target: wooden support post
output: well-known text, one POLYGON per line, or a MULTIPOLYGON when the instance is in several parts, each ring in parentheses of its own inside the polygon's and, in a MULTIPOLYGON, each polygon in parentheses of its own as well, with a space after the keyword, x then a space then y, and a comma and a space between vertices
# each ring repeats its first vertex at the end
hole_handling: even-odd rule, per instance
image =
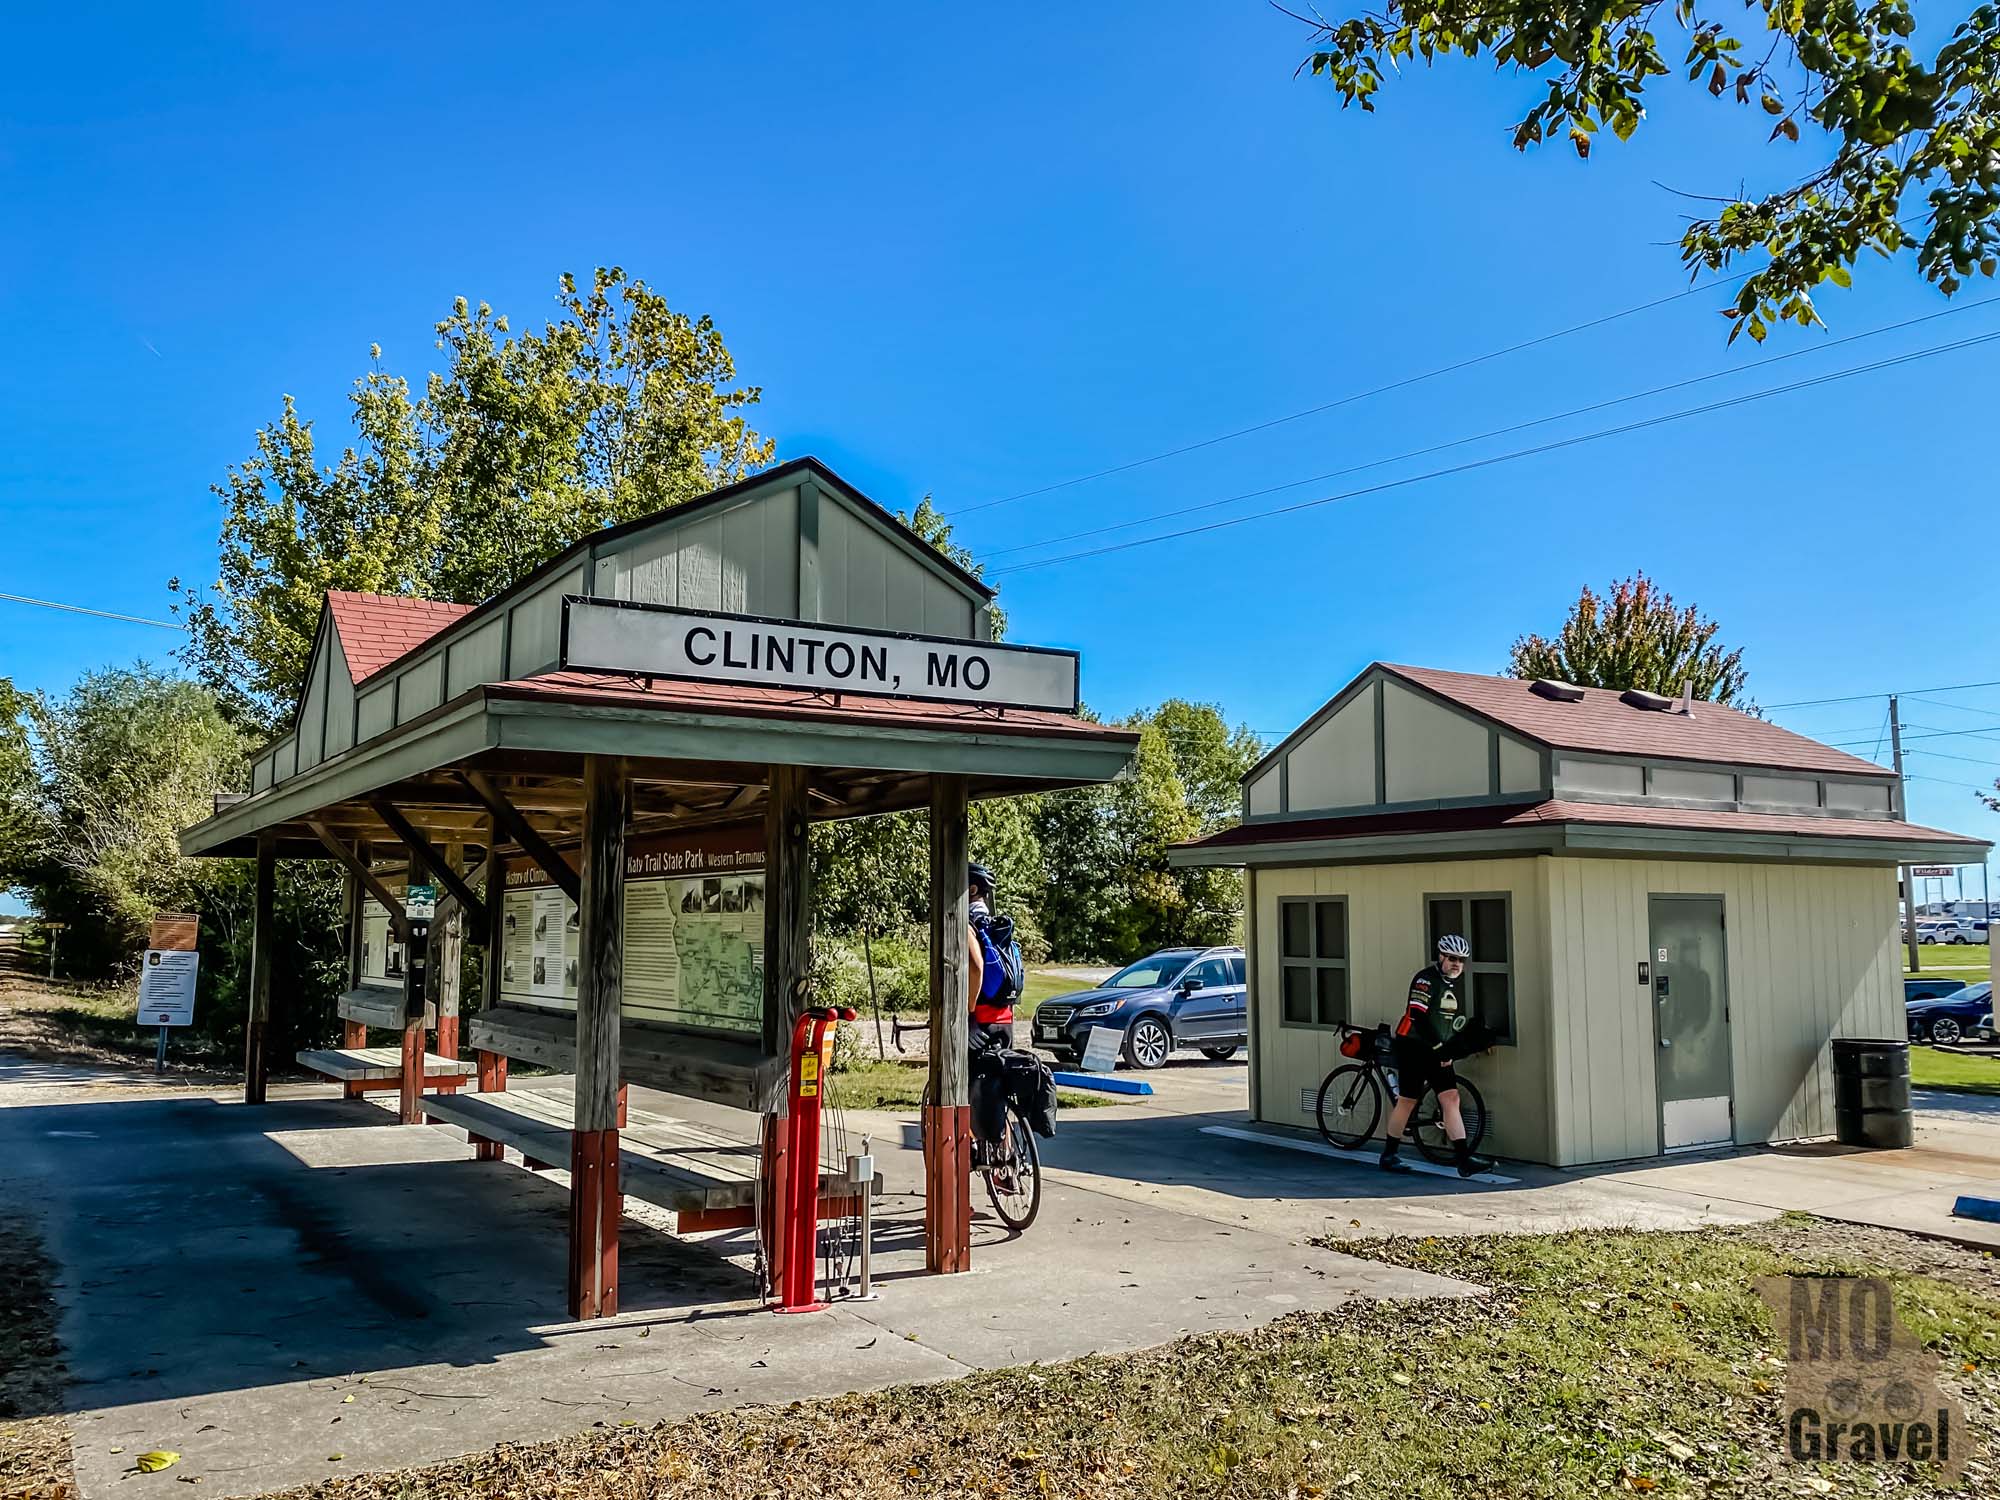
MULTIPOLYGON (((766 884, 764 922, 764 1049, 768 1055, 789 1057, 794 1026, 807 1001, 806 981, 810 971, 810 868, 808 848, 808 775, 802 767, 770 766, 765 811, 766 884)), ((773 1096, 764 1103, 765 1119, 760 1175, 767 1262, 774 1292, 782 1283, 786 1238, 783 1228, 790 1191, 787 1153, 788 1063, 776 1076, 773 1096)))
MULTIPOLYGON (((455 1060, 459 1055, 463 941, 469 914, 476 916, 483 926, 487 915, 483 906, 474 915, 459 898, 449 892, 439 903, 438 918, 434 925, 428 974, 433 975, 436 1006, 436 1054, 455 1060)), ((448 844, 444 858, 455 871, 463 867, 464 853, 462 844, 448 844)))
POLYGON ((406 1021, 401 1034, 401 1071, 399 1085, 399 1122, 405 1124, 422 1123, 420 1102, 425 1083, 426 1031, 421 1013, 416 1017, 406 1021))
POLYGON ((926 1265, 933 1273, 969 1270, 971 1133, 969 1096, 968 890, 968 789, 964 776, 941 775, 933 778, 930 821, 931 955, 930 1078, 933 1102, 925 1117, 926 1195, 926 1265))
POLYGON ((488 835, 487 879, 485 888, 488 922, 484 938, 485 947, 480 1004, 480 1009, 491 1009, 499 1004, 504 941, 505 867, 497 852, 500 834, 498 819, 494 819, 488 835))
POLYGON ((623 1202, 619 1188, 619 1105, 625 839, 630 793, 627 765, 620 757, 585 756, 579 914, 579 973, 576 1018, 576 1070, 571 1162, 569 1312, 577 1320, 613 1315, 617 1313, 618 1231, 623 1202))
POLYGON ((245 1103, 262 1104, 266 1099, 268 1077, 267 1034, 271 1010, 273 950, 276 939, 275 920, 275 843, 271 834, 258 835, 255 860, 251 967, 246 1018, 245 1057, 245 1103))

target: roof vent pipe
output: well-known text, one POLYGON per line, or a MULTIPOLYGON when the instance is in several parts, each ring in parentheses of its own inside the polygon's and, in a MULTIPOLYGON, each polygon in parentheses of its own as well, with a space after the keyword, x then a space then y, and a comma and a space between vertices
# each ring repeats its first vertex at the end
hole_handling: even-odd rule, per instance
POLYGON ((1684 680, 1682 687, 1680 703, 1680 711, 1683 715, 1691 716, 1694 697, 1694 690, 1691 680, 1684 680))

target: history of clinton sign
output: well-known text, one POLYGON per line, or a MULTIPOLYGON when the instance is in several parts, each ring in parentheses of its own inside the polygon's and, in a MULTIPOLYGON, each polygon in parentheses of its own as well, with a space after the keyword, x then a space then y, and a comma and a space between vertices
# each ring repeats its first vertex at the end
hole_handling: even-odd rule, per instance
POLYGON ((1078 705, 1078 658, 1076 652, 951 639, 570 596, 565 598, 561 663, 564 668, 723 683, 799 688, 826 693, 846 692, 1004 708, 1029 708, 1074 713, 1078 705))

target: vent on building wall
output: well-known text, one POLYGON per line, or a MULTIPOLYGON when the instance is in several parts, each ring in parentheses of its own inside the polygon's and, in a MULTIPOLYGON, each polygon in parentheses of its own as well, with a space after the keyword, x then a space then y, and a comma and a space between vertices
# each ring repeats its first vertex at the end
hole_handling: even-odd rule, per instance
POLYGON ((1577 702, 1583 699, 1585 691, 1582 687, 1574 684, 1548 679, 1537 679, 1532 684, 1531 691, 1549 700, 1560 702, 1577 702))

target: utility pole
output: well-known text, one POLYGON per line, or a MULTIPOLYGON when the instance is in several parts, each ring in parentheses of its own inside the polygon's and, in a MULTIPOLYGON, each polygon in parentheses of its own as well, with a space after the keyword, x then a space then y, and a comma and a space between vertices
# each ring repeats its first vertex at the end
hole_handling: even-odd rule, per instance
MULTIPOLYGON (((1917 899, 1913 867, 1905 865, 1901 868, 1905 913, 1905 936, 1909 971, 1912 975, 1921 971, 1916 914, 1917 899)), ((1898 698, 1892 693, 1888 699, 1889 718, 1893 758, 1893 768, 1896 774, 1896 812, 1899 819, 1907 821, 1907 815, 1903 777, 1904 769, 1898 698)))

